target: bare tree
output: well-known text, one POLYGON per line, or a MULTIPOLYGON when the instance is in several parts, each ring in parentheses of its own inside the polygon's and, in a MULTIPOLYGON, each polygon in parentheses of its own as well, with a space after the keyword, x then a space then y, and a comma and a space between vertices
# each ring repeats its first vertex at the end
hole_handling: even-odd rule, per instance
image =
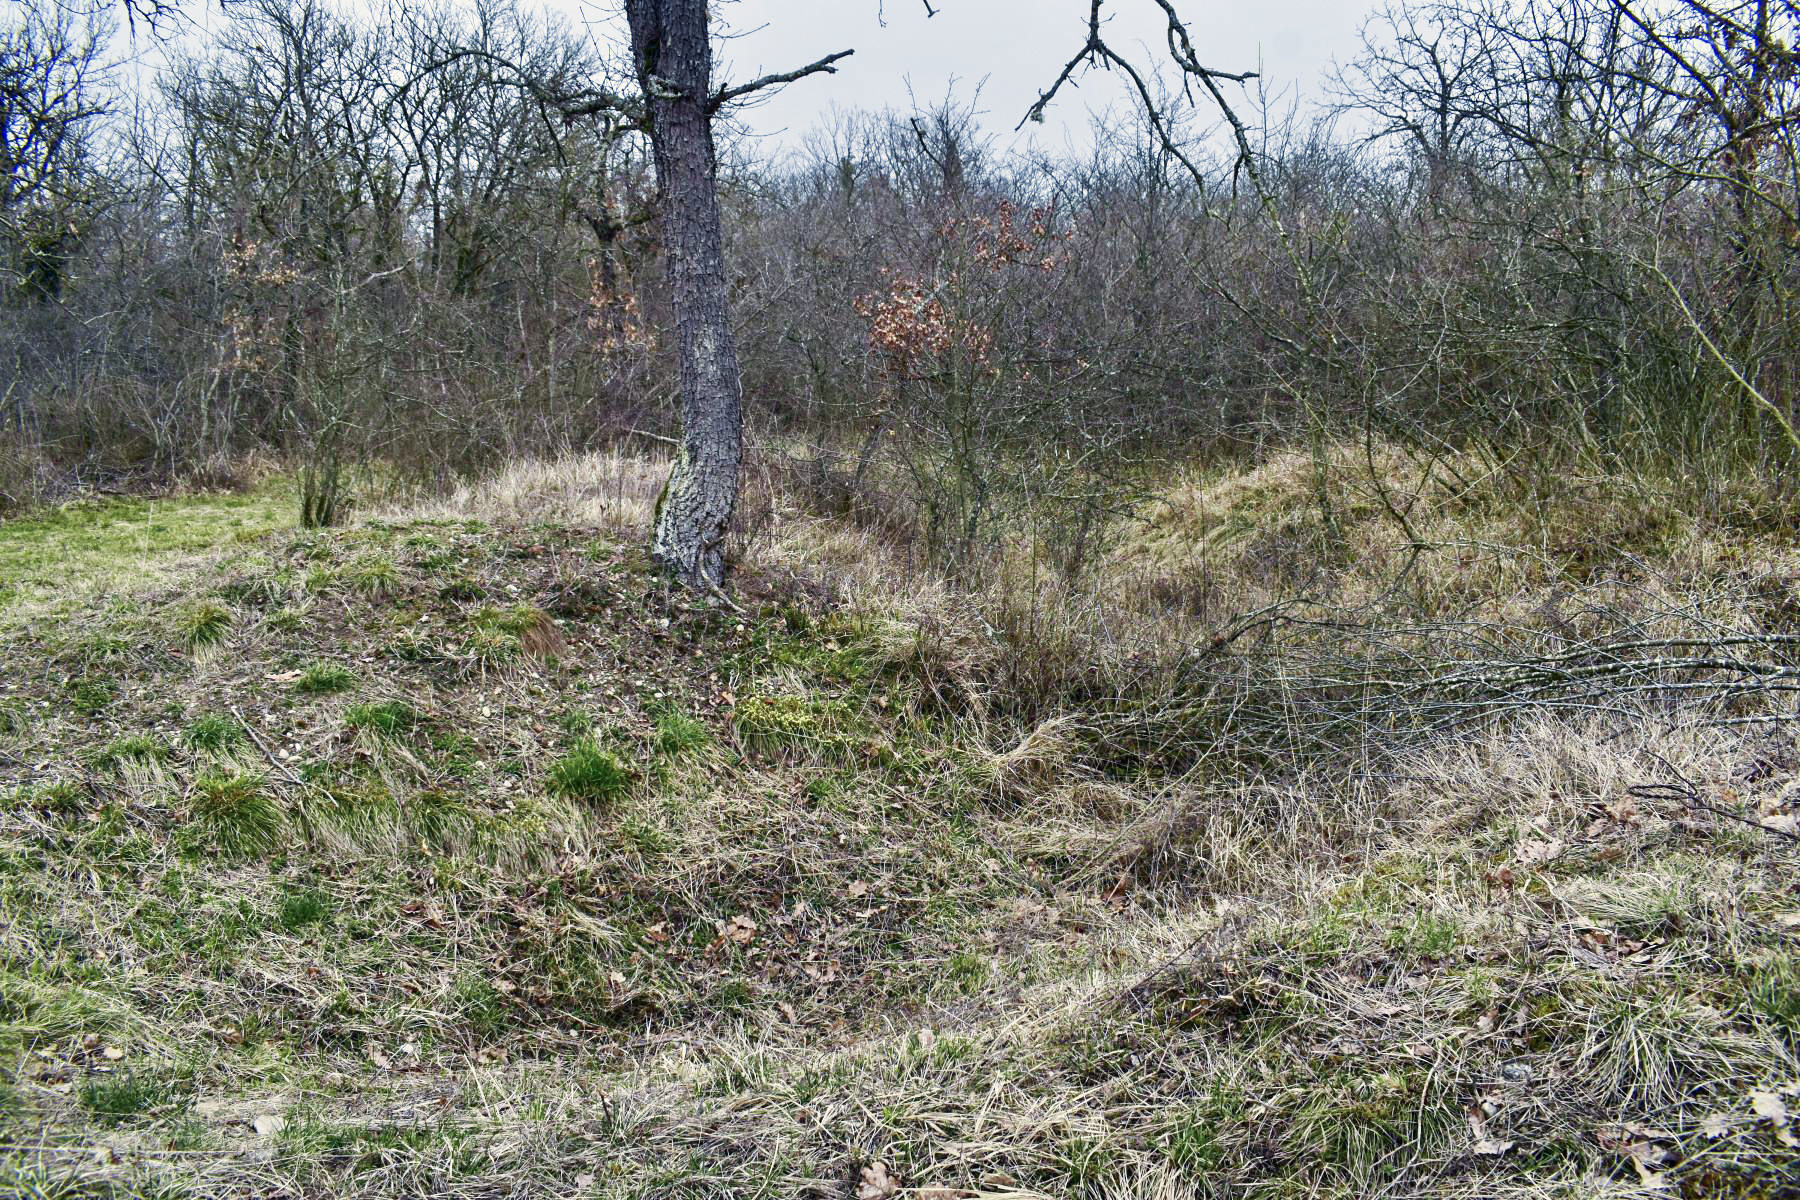
POLYGON ((711 127, 711 47, 707 5, 699 0, 632 0, 626 5, 635 68, 647 111, 662 197, 666 266, 674 306, 680 365, 682 436, 676 463, 658 504, 651 544, 653 558, 689 585, 717 587, 724 575, 724 541, 737 504, 742 454, 741 387, 736 349, 730 324, 717 190, 717 167, 711 127))
POLYGON ((36 300, 53 300, 61 291, 63 268, 81 231, 82 211, 91 199, 90 142, 95 125, 107 110, 97 86, 103 69, 100 52, 107 30, 100 15, 81 20, 59 9, 40 10, 27 6, 16 23, 0 31, 0 234, 8 244, 8 269, 21 293, 36 300))
POLYGON ((1478 8, 1454 4, 1417 5, 1388 3, 1367 18, 1360 33, 1362 48, 1349 64, 1334 71, 1332 82, 1338 112, 1358 112, 1372 119, 1369 140, 1400 139, 1425 163, 1426 191, 1431 207, 1441 206, 1450 177, 1472 156, 1479 129, 1479 94, 1491 88, 1495 73, 1498 34, 1490 14, 1478 8))
POLYGON ((725 575, 725 538, 738 501, 742 455, 741 383, 725 282, 724 245, 717 194, 718 168, 713 133, 714 118, 728 105, 819 72, 835 72, 835 63, 853 52, 844 50, 792 71, 767 75, 738 86, 714 87, 710 6, 707 0, 625 0, 635 88, 623 93, 606 86, 577 86, 567 79, 544 79, 485 50, 459 50, 439 62, 437 69, 471 56, 505 62, 517 83, 567 120, 613 113, 650 138, 657 174, 666 266, 677 333, 682 424, 679 453, 657 508, 651 544, 652 558, 671 575, 692 588, 717 591, 725 575))
POLYGON ((716 589, 724 577, 726 536, 738 500, 742 454, 741 382, 725 284, 723 241, 717 195, 717 166, 712 127, 714 115, 728 102, 818 71, 831 71, 846 51, 784 75, 768 76, 739 87, 714 91, 709 5, 703 0, 626 0, 640 103, 652 141, 663 206, 667 270, 675 316, 680 363, 682 438, 676 461, 657 508, 651 546, 653 559, 688 586, 716 589))

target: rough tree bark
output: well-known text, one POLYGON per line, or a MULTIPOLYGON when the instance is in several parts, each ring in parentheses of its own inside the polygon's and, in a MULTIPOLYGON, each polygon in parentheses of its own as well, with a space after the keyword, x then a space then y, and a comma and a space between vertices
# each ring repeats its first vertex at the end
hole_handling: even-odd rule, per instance
POLYGON ((654 159, 663 199, 661 218, 678 340, 682 433, 678 456, 657 507, 651 545, 652 559, 688 586, 711 590, 723 581, 725 541, 738 496, 742 452, 741 382, 728 305, 711 123, 711 52, 707 0, 626 0, 636 70, 648 112, 654 159))
POLYGON ((516 64, 483 48, 455 48, 425 68, 436 71, 464 58, 483 58, 509 70, 513 82, 568 121, 610 112, 650 138, 661 197, 658 205, 678 341, 682 436, 676 461, 657 506, 651 542, 652 559, 682 582, 700 590, 717 591, 724 577, 725 541, 738 496, 742 454, 741 385, 726 288, 712 120, 720 109, 818 73, 834 73, 846 49, 799 68, 713 91, 708 0, 624 0, 638 95, 622 95, 603 86, 568 87, 567 81, 536 78, 516 64))

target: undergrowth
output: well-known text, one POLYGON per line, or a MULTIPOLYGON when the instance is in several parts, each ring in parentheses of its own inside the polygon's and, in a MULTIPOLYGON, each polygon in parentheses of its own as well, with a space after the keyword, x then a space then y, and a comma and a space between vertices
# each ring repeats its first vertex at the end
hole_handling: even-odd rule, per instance
MULTIPOLYGON (((648 511, 656 465, 607 459, 515 469, 452 499, 332 532, 275 532, 189 567, 94 566, 116 594, 86 617, 25 602, 8 615, 0 776, 0 1193, 61 1195, 1082 1196, 1762 1196, 1791 1194, 1800 1099, 1796 743, 1777 690, 1722 690, 1720 667, 1648 682, 1636 659, 1583 657, 1634 683, 1606 703, 1518 703, 1562 685, 1483 669, 1484 692, 1441 670, 1615 640, 1756 634, 1737 659, 1787 669, 1777 637, 1794 631, 1792 544, 1678 509, 1617 554, 1558 545, 1499 497, 1419 474, 1400 535, 1380 498, 1342 493, 1333 548, 1319 541, 1309 477, 1286 461, 1173 483, 1119 534, 1115 557, 1078 579, 1009 556, 982 586, 907 571, 903 547, 794 501, 776 532, 748 547, 736 608, 669 592, 625 536, 648 511)), ((112 535, 76 512, 14 531, 47 557, 55 529, 98 558, 112 535)))

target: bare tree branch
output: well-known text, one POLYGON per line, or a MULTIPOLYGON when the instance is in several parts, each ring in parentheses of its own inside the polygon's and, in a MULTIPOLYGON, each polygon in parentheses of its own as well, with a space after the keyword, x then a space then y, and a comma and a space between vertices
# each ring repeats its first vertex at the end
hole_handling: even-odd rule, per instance
POLYGON ((793 71, 766 75, 742 85, 720 90, 711 97, 708 106, 708 112, 715 112, 726 104, 751 94, 768 88, 781 86, 818 73, 835 74, 837 69, 833 64, 854 54, 854 49, 835 53, 793 71))
MULTIPOLYGON (((1135 71, 1126 60, 1111 50, 1101 35, 1103 0, 1091 0, 1088 37, 1083 47, 1064 67, 1049 89, 1041 93, 1017 128, 1021 128, 1026 121, 1041 122, 1046 109, 1065 83, 1070 82, 1075 70, 1084 63, 1119 66, 1134 77, 1144 91, 1135 71)), ((1170 24, 1169 35, 1172 54, 1186 73, 1205 79, 1245 82, 1259 77, 1257 72, 1231 72, 1203 66, 1198 63, 1185 28, 1168 0, 1154 0, 1166 13, 1170 24)))
POLYGON ((403 94, 426 76, 466 59, 480 59, 505 68, 511 75, 509 82, 525 91, 541 104, 558 112, 567 120, 609 111, 618 113, 640 128, 647 119, 647 112, 641 99, 598 88, 562 89, 533 77, 507 58, 479 48, 465 48, 450 53, 427 64, 401 86, 398 93, 403 94))
MULTIPOLYGON (((884 0, 878 0, 878 23, 885 29, 885 5, 884 0)), ((922 0, 928 19, 937 15, 938 10, 934 8, 929 0, 922 0)))
MULTIPOLYGON (((1170 57, 1189 81, 1198 80, 1231 128, 1238 153, 1237 167, 1247 175, 1294 269, 1308 310, 1314 308, 1314 291, 1309 272, 1293 248, 1274 201, 1263 180, 1246 127, 1222 92, 1219 81, 1244 82, 1258 77, 1257 72, 1227 72, 1200 64, 1188 31, 1171 0, 1152 0, 1165 14, 1168 24, 1166 33, 1170 57)), ((1182 164, 1198 187, 1205 189, 1204 174, 1178 142, 1160 105, 1156 102, 1140 72, 1107 44, 1101 33, 1104 0, 1091 0, 1086 43, 1064 67, 1049 89, 1041 93, 1016 128, 1021 128, 1026 121, 1041 122, 1048 105, 1084 62, 1118 68, 1129 78, 1143 105, 1148 122, 1165 152, 1182 164)))

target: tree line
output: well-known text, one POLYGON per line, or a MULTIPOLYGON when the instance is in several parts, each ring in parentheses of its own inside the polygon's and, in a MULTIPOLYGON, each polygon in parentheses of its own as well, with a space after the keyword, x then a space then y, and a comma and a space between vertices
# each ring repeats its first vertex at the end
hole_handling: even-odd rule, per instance
MULTIPOLYGON (((712 76, 704 3, 632 4, 632 49, 621 58, 550 16, 501 0, 442 0, 364 15, 317 0, 244 0, 146 87, 109 62, 118 13, 50 4, 15 7, 0 48, 0 502, 15 508, 75 491, 178 479, 223 483, 261 455, 295 467, 307 523, 341 520, 359 469, 429 486, 516 457, 671 437, 728 493, 670 492, 709 532, 666 558, 708 556, 697 577, 715 581, 736 529, 738 382, 752 447, 815 502, 881 525, 949 569, 1023 533, 1072 571, 1094 555, 1096 534, 1160 463, 1375 438, 1431 463, 1473 449, 1525 487, 1578 453, 1620 472, 1666 468, 1702 489, 1792 477, 1800 230, 1800 8, 1791 0, 1399 0, 1369 15, 1358 50, 1325 83, 1326 111, 1284 109, 1250 79, 1201 65, 1204 27, 1174 15, 1166 57, 1129 61, 1103 42, 1100 4, 1069 65, 1045 64, 1045 105, 1085 69, 1124 76, 1131 100, 1097 124, 1091 153, 1006 150, 966 96, 907 111, 830 116, 795 153, 767 162, 731 122, 731 89, 712 76)), ((788 83, 830 60, 745 87, 788 83)))

